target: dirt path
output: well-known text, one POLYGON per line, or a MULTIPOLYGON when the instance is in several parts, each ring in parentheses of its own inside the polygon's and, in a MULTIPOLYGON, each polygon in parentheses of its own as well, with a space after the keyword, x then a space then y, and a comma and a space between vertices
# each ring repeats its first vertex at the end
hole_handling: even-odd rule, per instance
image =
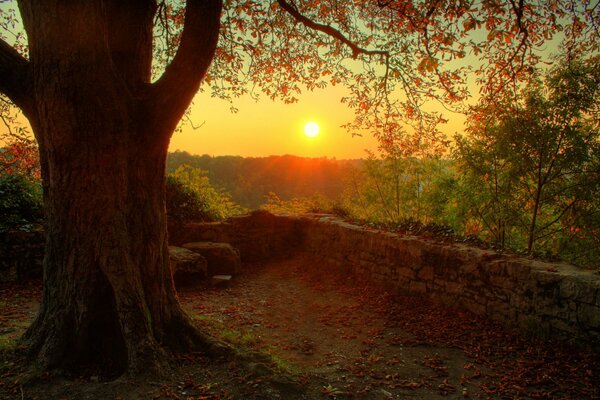
MULTIPOLYGON (((534 342, 467 313, 462 313, 413 297, 392 296, 374 287, 359 284, 351 278, 343 278, 321 266, 318 260, 300 256, 294 259, 244 266, 244 273, 226 288, 196 286, 179 289, 180 299, 202 328, 239 348, 243 358, 258 361, 237 365, 233 361, 214 362, 198 354, 178 356, 176 366, 170 377, 160 382, 120 380, 106 383, 98 376, 45 377, 27 385, 20 385, 19 377, 25 365, 20 357, 0 359, 0 398, 51 399, 314 399, 339 398, 378 399, 456 399, 460 398, 561 399, 600 399, 600 360, 598 355, 574 350, 562 344, 534 342), (264 364, 294 377, 306 392, 299 393, 287 386, 273 383, 264 364)), ((14 342, 34 316, 39 296, 39 284, 0 288, 0 351, 14 342)))
POLYGON ((303 381, 326 396, 352 395, 361 398, 486 398, 491 397, 528 398, 599 398, 600 363, 598 357, 530 341, 470 314, 453 311, 414 297, 392 297, 376 288, 357 284, 352 278, 344 279, 319 267, 318 261, 300 257, 291 260, 248 266, 245 275, 226 289, 215 288, 204 291, 182 290, 180 296, 203 327, 227 341, 270 354, 280 367, 300 376, 303 381))

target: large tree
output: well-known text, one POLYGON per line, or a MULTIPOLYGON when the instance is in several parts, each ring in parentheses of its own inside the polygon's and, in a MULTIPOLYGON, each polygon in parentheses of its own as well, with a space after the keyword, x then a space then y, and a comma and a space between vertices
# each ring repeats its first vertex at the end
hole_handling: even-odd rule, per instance
POLYGON ((162 365, 166 349, 185 350, 195 346, 216 349, 195 329, 177 301, 168 262, 164 193, 166 153, 170 137, 205 77, 215 94, 229 99, 258 87, 267 95, 294 102, 297 91, 339 83, 347 84, 350 94, 344 101, 357 110, 356 128, 372 127, 384 142, 405 138, 401 117, 413 119, 415 132, 435 139, 435 131, 429 128, 440 116, 424 114, 420 107, 428 97, 451 103, 466 98, 465 78, 471 69, 461 67, 455 60, 479 55, 484 95, 492 96, 537 63, 535 46, 561 31, 573 49, 597 35, 598 7, 588 2, 503 0, 376 1, 242 0, 200 0, 161 2, 154 0, 18 0, 18 6, 26 34, 26 43, 9 38, 15 16, 3 3, 0 48, 0 90, 28 119, 39 146, 47 224, 43 298, 39 314, 26 335, 31 353, 44 368, 67 368, 86 363, 100 363, 133 372, 162 365))

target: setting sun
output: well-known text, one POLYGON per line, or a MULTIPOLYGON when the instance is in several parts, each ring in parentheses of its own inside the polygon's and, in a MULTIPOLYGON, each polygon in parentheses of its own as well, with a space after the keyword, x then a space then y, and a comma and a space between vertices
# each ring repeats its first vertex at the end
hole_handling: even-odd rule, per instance
POLYGON ((319 133, 320 132, 320 128, 318 124, 314 121, 310 121, 305 124, 304 128, 304 132, 306 136, 312 138, 316 137, 319 133))

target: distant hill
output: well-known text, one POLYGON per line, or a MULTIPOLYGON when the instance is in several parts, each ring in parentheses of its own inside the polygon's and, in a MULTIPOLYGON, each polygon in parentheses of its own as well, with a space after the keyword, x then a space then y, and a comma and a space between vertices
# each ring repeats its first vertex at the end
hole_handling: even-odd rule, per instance
POLYGON ((169 153, 167 161, 167 174, 175 171, 180 165, 185 164, 208 171, 208 176, 212 185, 223 189, 230 193, 234 201, 245 207, 256 208, 264 203, 266 195, 270 192, 274 192, 283 200, 288 200, 295 197, 307 197, 318 193, 333 199, 337 198, 343 191, 345 178, 355 168, 361 164, 363 160, 339 160, 324 158, 306 158, 289 155, 254 158, 246 158, 238 156, 225 156, 193 155, 184 151, 177 151, 169 153))

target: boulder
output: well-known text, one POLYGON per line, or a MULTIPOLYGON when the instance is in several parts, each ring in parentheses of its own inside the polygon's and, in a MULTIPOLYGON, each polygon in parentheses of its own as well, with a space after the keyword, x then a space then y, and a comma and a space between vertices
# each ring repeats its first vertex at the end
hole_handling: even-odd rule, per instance
POLYGON ((190 279, 196 280, 205 278, 207 275, 207 261, 201 254, 184 248, 173 246, 169 246, 169 252, 171 268, 176 283, 183 283, 190 279))
POLYGON ((220 275, 235 275, 239 273, 241 266, 240 256, 239 251, 227 243, 201 242, 194 242, 192 243, 187 243, 182 245, 183 248, 190 250, 203 256, 207 261, 207 271, 209 276, 220 275))

